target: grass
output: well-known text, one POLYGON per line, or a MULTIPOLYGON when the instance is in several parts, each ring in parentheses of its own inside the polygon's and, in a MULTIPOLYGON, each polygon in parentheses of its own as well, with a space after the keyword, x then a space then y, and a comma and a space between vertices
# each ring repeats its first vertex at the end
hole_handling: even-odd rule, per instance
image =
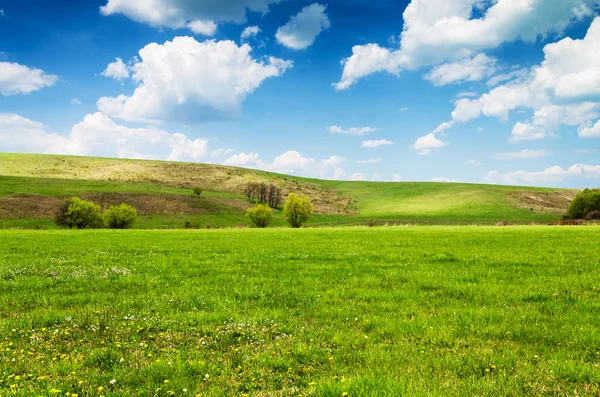
POLYGON ((0 396, 204 396, 390 396, 513 396, 598 395, 600 391, 600 252, 598 227, 563 228, 549 227, 390 227, 372 228, 175 231, 0 231, 0 396))
MULTIPOLYGON (((36 198, 54 198, 93 195, 104 208, 113 203, 106 197, 97 197, 105 193, 129 195, 121 199, 135 206, 141 195, 152 196, 143 198, 145 207, 152 208, 151 201, 158 202, 168 196, 168 202, 176 209, 166 213, 155 213, 145 210, 136 227, 143 229, 164 228, 181 228, 186 221, 197 222, 203 227, 235 227, 249 222, 243 217, 247 202, 242 193, 247 182, 257 180, 278 184, 285 192, 299 192, 307 194, 312 198, 318 213, 313 219, 312 226, 347 225, 365 225, 371 218, 382 223, 451 224, 493 224, 504 219, 514 224, 547 223, 558 220, 565 211, 575 192, 566 190, 465 184, 429 183, 388 183, 329 181, 294 177, 248 169, 203 164, 61 156, 0 153, 0 228, 52 228, 49 207, 56 204, 46 201, 45 206, 36 205, 36 198), (201 216, 185 202, 185 197, 189 197, 193 186, 204 187, 201 216), (7 207, 7 200, 22 200, 21 211, 16 210, 14 201, 7 207)), ((272 226, 284 226, 285 222, 277 213, 272 226)))

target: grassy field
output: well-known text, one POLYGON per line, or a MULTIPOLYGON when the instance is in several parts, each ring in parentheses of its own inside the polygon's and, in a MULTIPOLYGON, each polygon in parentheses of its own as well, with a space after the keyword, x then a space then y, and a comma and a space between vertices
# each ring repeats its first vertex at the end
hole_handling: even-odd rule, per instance
MULTIPOLYGON (((560 218, 577 192, 570 190, 466 184, 432 183, 389 183, 330 181, 294 177, 249 169, 202 164, 44 155, 29 155, 0 153, 0 228, 53 228, 52 217, 61 200, 73 196, 80 196, 104 207, 125 202, 137 208, 141 216, 136 227, 142 229, 169 228, 182 228, 185 222, 197 223, 201 227, 237 227, 249 224, 243 213, 250 205, 243 195, 244 188, 249 181, 263 181, 277 184, 285 194, 292 192, 308 194, 317 209, 312 226, 363 225, 372 219, 393 224, 493 224, 504 219, 514 224, 549 223, 560 218), (205 189, 201 199, 194 201, 190 190, 194 185, 205 189)), ((285 226, 285 221, 277 211, 272 226, 285 226)))
POLYGON ((0 396, 388 396, 588 396, 600 394, 600 228, 516 227, 390 227, 372 228, 176 231, 0 231, 0 396))

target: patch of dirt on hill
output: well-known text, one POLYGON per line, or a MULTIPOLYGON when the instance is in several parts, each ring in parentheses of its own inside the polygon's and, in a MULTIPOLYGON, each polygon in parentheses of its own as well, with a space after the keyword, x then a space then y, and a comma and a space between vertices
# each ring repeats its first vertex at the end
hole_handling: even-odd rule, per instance
POLYGON ((31 195, 18 195, 20 196, 4 197, 0 198, 0 218, 8 219, 31 218, 50 218, 54 217, 56 211, 62 200, 56 198, 43 196, 31 195))
POLYGON ((510 204, 517 208, 528 209, 533 209, 534 212, 541 213, 564 214, 568 209, 573 200, 580 191, 574 190, 565 190, 548 192, 534 191, 522 191, 519 190, 507 193, 510 204))
MULTIPOLYGON (((171 194, 145 194, 103 193, 94 194, 82 194, 81 198, 91 201, 98 205, 104 210, 108 209, 110 205, 119 205, 124 202, 137 209, 139 215, 143 216, 156 215, 210 214, 219 214, 242 213, 252 205, 243 201, 225 198, 205 197, 199 198, 191 196, 171 194)), ((53 218, 63 199, 50 197, 29 195, 20 195, 0 198, 0 218, 10 219, 29 218, 53 218)))

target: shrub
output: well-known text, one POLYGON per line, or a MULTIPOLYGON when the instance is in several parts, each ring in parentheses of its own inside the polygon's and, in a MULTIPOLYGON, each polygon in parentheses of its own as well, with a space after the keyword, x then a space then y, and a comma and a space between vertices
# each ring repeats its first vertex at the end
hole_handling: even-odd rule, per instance
POLYGON ((303 195, 299 196, 292 192, 288 197, 284 206, 283 215, 287 218, 289 223, 292 228, 300 228, 305 223, 309 221, 313 212, 313 207, 309 197, 303 195))
POLYGON ((258 204, 256 207, 248 209, 246 214, 250 219, 251 223, 255 226, 259 228, 266 228, 270 224, 272 217, 272 209, 268 205, 258 204))
POLYGON ((185 229, 200 229, 200 222, 194 222, 186 221, 184 225, 185 229))
POLYGON ((132 227, 136 220, 137 216, 137 210, 129 205, 123 203, 119 206, 112 206, 105 212, 104 216, 105 222, 107 227, 111 229, 128 229, 132 227))
POLYGON ((203 191, 202 188, 198 187, 195 187, 193 190, 193 194, 197 196, 199 199, 203 191))
POLYGON ((593 211, 589 213, 588 213, 585 219, 588 220, 594 221, 595 220, 600 220, 600 211, 596 210, 597 211, 593 211))
POLYGON ((586 189, 575 198, 571 204, 568 213, 569 216, 574 219, 581 219, 585 218, 588 213, 595 211, 600 211, 600 189, 586 189))
POLYGON ((66 226, 70 228, 84 229, 89 228, 102 228, 104 223, 100 208, 100 207, 90 202, 75 197, 69 200, 68 200, 60 207, 55 220, 58 226, 66 226))
POLYGON ((62 227, 67 227, 71 229, 74 225, 71 220, 72 219, 67 218, 67 212, 72 202, 72 199, 68 199, 62 202, 57 210, 55 216, 55 222, 57 226, 62 227))
MULTIPOLYGON (((379 225, 379 221, 375 219, 371 219, 367 221, 367 226, 370 227, 375 227, 379 225)), ((387 223, 386 224, 387 226, 387 223)))

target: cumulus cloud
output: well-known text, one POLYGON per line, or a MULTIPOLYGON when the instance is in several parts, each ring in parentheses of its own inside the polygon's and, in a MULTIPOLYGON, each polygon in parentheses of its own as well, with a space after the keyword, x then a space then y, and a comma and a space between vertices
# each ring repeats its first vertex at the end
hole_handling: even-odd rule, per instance
POLYGON ((341 61, 343 68, 343 74, 340 82, 332 84, 337 91, 346 90, 362 78, 376 72, 386 72, 395 75, 399 75, 401 70, 400 61, 398 55, 385 48, 383 48, 376 44, 369 44, 365 45, 357 45, 352 48, 352 56, 346 58, 341 61))
POLYGON ((129 68, 132 73, 131 79, 139 85, 131 96, 105 97, 99 99, 97 104, 100 111, 112 117, 128 121, 156 122, 175 119, 180 120, 203 121, 230 117, 240 112, 242 104, 248 95, 255 91, 267 78, 279 76, 293 66, 292 62, 272 57, 265 61, 257 61, 251 55, 251 47, 246 44, 239 46, 234 41, 219 41, 209 40, 201 43, 190 37, 175 37, 172 41, 168 41, 163 44, 151 43, 139 51, 140 59, 129 68))
POLYGON ((413 144, 412 149, 417 150, 420 155, 426 155, 430 154, 432 150, 444 147, 448 145, 448 143, 443 141, 436 136, 436 131, 428 134, 417 139, 415 143, 413 144))
POLYGON ((7 96, 18 94, 27 94, 54 85, 58 79, 58 76, 49 74, 40 69, 30 67, 16 63, 0 62, 0 94, 7 96))
POLYGON ((30 120, 14 114, 0 114, 0 126, 1 150, 7 151, 99 156, 108 157, 154 159, 176 161, 208 161, 224 152, 218 150, 210 151, 208 145, 208 139, 192 139, 183 134, 177 133, 170 133, 152 126, 144 128, 130 128, 116 123, 106 115, 99 112, 85 116, 81 122, 73 126, 69 136, 65 136, 48 132, 46 127, 40 123, 30 120))
POLYGON ((74 105, 80 105, 82 104, 81 100, 80 100, 77 98, 72 98, 71 100, 71 104, 74 105))
POLYGON ((176 29, 187 28, 198 34, 213 36, 217 28, 217 23, 224 22, 242 23, 246 21, 246 15, 247 11, 265 14, 269 12, 269 5, 278 3, 283 0, 205 0, 201 1, 193 0, 110 0, 99 9, 103 15, 122 14, 134 21, 147 24, 157 28, 171 28, 176 29))
POLYGON ((249 39, 249 38, 256 37, 261 31, 261 30, 259 26, 247 26, 242 32, 240 37, 241 41, 245 41, 249 39))
POLYGON ((126 64, 122 60, 121 58, 116 58, 115 62, 110 63, 107 67, 101 74, 103 76, 115 79, 115 80, 122 81, 130 77, 130 72, 126 64))
POLYGON ((373 127, 365 126, 367 127, 352 127, 348 129, 343 128, 338 126, 331 126, 327 128, 331 133, 336 134, 343 134, 359 136, 377 131, 377 129, 373 127))
POLYGON ((352 181, 363 181, 366 179, 364 173, 353 173, 350 177, 349 179, 352 181))
POLYGON ((454 183, 459 181, 450 178, 442 177, 434 177, 436 178, 432 178, 432 182, 445 183, 454 183))
POLYGON ((399 182, 403 181, 403 177, 399 174, 394 174, 392 179, 393 179, 394 182, 399 182))
POLYGON ((581 126, 578 130, 578 135, 582 138, 600 138, 600 121, 599 121, 594 124, 590 123, 587 123, 581 126))
POLYGON ((383 146, 390 145, 394 145, 394 142, 390 140, 386 139, 380 139, 378 140, 366 140, 361 143, 361 148, 377 148, 383 146))
POLYGON ((62 149, 68 143, 68 139, 58 134, 48 132, 47 127, 40 123, 12 113, 0 113, 0 151, 8 152, 57 153, 62 153, 62 149))
POLYGON ((472 160, 466 161, 465 164, 470 165, 482 165, 482 163, 474 159, 472 160))
POLYGON ((492 171, 487 174, 483 180, 487 183, 495 184, 512 185, 528 184, 535 185, 559 184, 569 179, 600 179, 600 165, 575 164, 567 169, 557 166, 550 167, 542 171, 530 172, 521 170, 507 173, 506 174, 496 171, 492 171))
POLYGON ((335 155, 319 161, 309 157, 306 157, 298 151, 290 150, 276 157, 270 162, 262 160, 258 153, 242 153, 236 154, 228 158, 225 162, 226 165, 240 166, 285 174, 291 174, 303 176, 324 178, 343 179, 346 175, 344 170, 339 166, 348 160, 343 157, 335 155))
POLYGON ((497 59, 488 56, 484 54, 479 54, 474 57, 465 59, 450 63, 445 63, 434 68, 431 72, 426 75, 426 78, 436 86, 441 86, 471 81, 477 81, 490 76, 494 74, 497 70, 496 65, 497 59))
POLYGON ((329 28, 331 24, 327 14, 325 13, 327 6, 315 3, 305 7, 296 15, 291 17, 288 23, 277 30, 275 37, 279 43, 289 48, 296 50, 302 50, 311 46, 315 41, 317 36, 323 31, 329 28))
POLYGON ((230 157, 226 160, 224 164, 234 166, 245 167, 254 165, 258 162, 260 158, 259 154, 255 153, 249 153, 247 154, 243 152, 242 153, 236 154, 230 157))
POLYGON ((500 153, 493 155, 494 159, 499 160, 509 160, 530 159, 536 159, 546 157, 552 155, 549 151, 544 149, 540 150, 535 150, 526 149, 516 152, 500 153))
POLYGON ((570 23, 593 15, 593 6, 597 4, 597 0, 498 0, 490 3, 473 0, 413 0, 403 12, 404 28, 401 37, 399 49, 385 49, 376 44, 370 44, 354 47, 352 56, 344 61, 344 71, 342 79, 336 89, 346 89, 359 79, 370 74, 383 71, 391 71, 396 75, 403 69, 417 69, 424 66, 434 66, 448 61, 453 62, 472 57, 483 51, 495 48, 504 43, 518 40, 535 41, 538 37, 553 33, 561 34, 570 23), (360 73, 356 73, 356 63, 362 65, 360 73), (482 16, 478 18, 472 17, 475 13, 482 16))
POLYGON ((511 142, 540 139, 557 134, 562 125, 579 126, 580 136, 588 134, 587 128, 600 116, 600 109, 597 99, 600 94, 600 59, 597 55, 600 51, 600 18, 595 18, 585 37, 580 40, 566 38, 544 47, 545 60, 539 65, 531 68, 526 75, 521 71, 510 80, 475 99, 463 98, 456 101, 451 122, 466 122, 484 116, 508 120, 510 113, 516 110, 529 109, 535 111, 531 120, 516 122, 512 130, 511 142))
POLYGON ((372 158, 374 159, 362 160, 357 161, 357 164, 376 164, 381 162, 382 160, 379 158, 372 158))

